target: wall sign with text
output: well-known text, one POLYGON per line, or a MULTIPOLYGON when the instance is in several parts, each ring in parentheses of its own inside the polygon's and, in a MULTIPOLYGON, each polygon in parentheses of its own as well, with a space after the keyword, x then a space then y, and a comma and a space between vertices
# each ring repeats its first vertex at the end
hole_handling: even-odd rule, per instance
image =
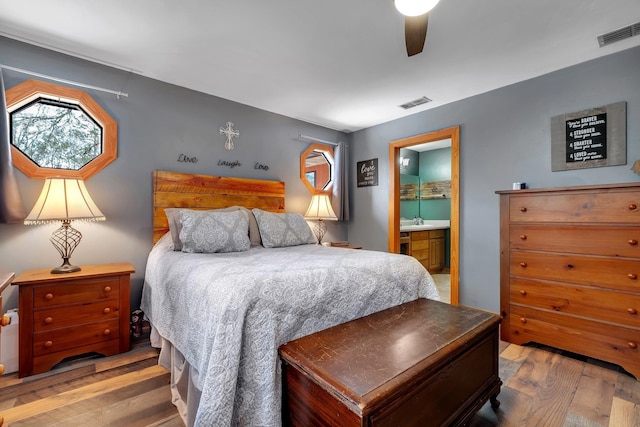
POLYGON ((357 187, 378 186, 378 159, 376 158, 368 160, 365 161, 357 162, 357 187))
POLYGON ((551 121, 552 145, 552 171, 558 171, 619 165, 626 165, 626 101, 564 115, 552 117, 551 121))

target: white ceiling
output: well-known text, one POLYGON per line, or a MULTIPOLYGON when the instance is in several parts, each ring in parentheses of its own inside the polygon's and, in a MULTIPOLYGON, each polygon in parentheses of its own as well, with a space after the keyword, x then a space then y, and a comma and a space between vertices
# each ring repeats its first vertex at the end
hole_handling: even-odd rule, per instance
POLYGON ((0 34, 9 37, 116 66, 149 77, 338 130, 351 132, 491 90, 625 49, 640 45, 640 35, 600 48, 596 36, 640 21, 640 0, 442 0, 430 14, 428 33, 424 53, 407 58, 404 43, 404 19, 394 8, 392 0, 121 0, 99 1, 75 0, 0 0, 0 34), (407 111, 397 106, 423 96, 434 101, 407 111))

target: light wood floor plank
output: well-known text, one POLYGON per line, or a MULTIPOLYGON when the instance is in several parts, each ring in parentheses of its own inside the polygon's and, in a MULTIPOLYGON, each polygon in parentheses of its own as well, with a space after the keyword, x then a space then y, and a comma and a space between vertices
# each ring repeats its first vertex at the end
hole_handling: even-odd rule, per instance
POLYGON ((615 397, 614 397, 611 411, 610 426, 636 426, 640 425, 640 408, 637 404, 615 397))
POLYGON ((31 417, 54 410, 60 407, 67 405, 118 389, 122 388, 133 382, 145 381, 145 379, 166 374, 166 370, 159 366, 153 366, 142 370, 125 374, 120 376, 65 392, 3 411, 3 415, 7 424, 31 417))
POLYGON ((609 425, 610 410, 615 391, 615 385, 618 377, 618 373, 602 367, 587 364, 585 366, 574 397, 569 408, 570 413, 581 418, 592 422, 596 425, 601 425, 605 426, 609 425))

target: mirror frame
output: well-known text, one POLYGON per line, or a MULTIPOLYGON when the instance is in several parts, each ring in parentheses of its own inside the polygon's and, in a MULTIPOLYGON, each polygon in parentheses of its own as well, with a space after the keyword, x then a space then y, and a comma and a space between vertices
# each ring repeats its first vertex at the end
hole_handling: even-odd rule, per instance
POLYGON ((330 192, 335 181, 335 160, 333 147, 329 145, 316 142, 312 142, 300 156, 300 178, 310 192, 313 194, 321 192, 330 192), (322 190, 318 190, 310 183, 306 177, 306 159, 313 151, 317 151, 323 153, 329 162, 330 172, 331 177, 329 181, 322 190))
POLYGON ((101 126, 103 131, 102 153, 78 170, 48 168, 39 166, 11 143, 12 160, 15 167, 31 178, 45 178, 55 176, 59 177, 78 178, 85 180, 100 171, 117 158, 117 122, 84 91, 54 84, 31 79, 23 82, 5 91, 7 110, 9 114, 26 104, 40 98, 61 99, 68 103, 77 104, 101 126))

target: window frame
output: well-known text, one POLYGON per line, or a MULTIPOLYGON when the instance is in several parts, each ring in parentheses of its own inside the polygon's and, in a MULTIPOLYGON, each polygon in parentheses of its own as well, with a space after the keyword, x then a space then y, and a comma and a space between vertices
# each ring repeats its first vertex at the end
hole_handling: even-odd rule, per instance
POLYGON ((77 170, 49 168, 40 166, 11 143, 12 161, 15 167, 31 178, 61 177, 87 179, 96 174, 117 158, 117 122, 87 93, 80 90, 31 79, 23 82, 5 91, 7 110, 9 114, 27 104, 41 98, 46 98, 77 105, 97 123, 102 129, 103 138, 102 143, 102 153, 86 164, 81 168, 77 170))

